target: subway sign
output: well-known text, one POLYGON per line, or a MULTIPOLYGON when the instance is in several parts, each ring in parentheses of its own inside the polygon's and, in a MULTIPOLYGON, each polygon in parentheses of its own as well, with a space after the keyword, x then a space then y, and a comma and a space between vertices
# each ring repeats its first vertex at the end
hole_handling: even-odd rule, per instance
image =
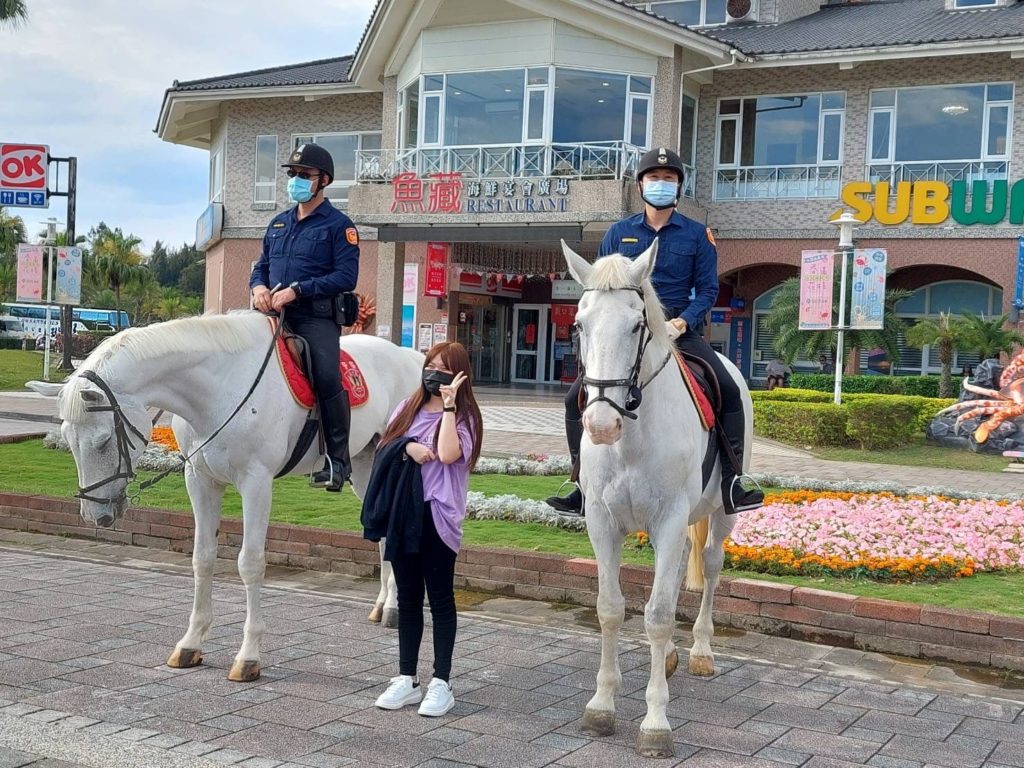
POLYGON ((1011 225, 1024 225, 1024 178, 1010 186, 1006 180, 969 182, 960 180, 949 183, 937 181, 898 182, 894 191, 889 182, 872 183, 867 181, 851 182, 843 187, 841 197, 843 204, 852 208, 855 217, 864 222, 873 219, 883 225, 899 225, 908 222, 921 225, 941 224, 951 218, 960 225, 996 225, 1008 220, 1011 225))

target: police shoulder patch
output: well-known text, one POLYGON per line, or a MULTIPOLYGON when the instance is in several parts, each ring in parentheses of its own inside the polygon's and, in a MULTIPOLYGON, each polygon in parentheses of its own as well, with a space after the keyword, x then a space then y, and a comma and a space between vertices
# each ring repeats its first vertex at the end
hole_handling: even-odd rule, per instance
POLYGON ((357 245, 359 241, 357 229, 354 227, 349 227, 345 229, 346 238, 349 244, 353 245, 357 245))
POLYGON ((717 246, 711 227, 706 227, 706 235, 708 240, 713 246, 717 246))

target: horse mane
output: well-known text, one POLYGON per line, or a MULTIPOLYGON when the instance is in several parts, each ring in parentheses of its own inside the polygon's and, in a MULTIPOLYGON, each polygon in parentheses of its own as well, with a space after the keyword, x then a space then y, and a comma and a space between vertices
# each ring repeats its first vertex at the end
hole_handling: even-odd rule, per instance
POLYGON ((630 268, 632 261, 618 254, 613 254, 601 258, 596 261, 587 287, 599 291, 611 291, 641 287, 653 344, 667 350, 673 348, 664 321, 666 312, 657 297, 650 279, 645 279, 639 287, 630 278, 630 268))
MULTIPOLYGON (((199 352, 217 352, 235 354, 245 350, 266 345, 269 327, 265 315, 249 310, 237 310, 226 314, 214 314, 176 319, 143 327, 129 328, 103 341, 83 362, 78 371, 92 370, 102 375, 116 362, 136 363, 163 356, 199 352)), ((72 422, 79 420, 84 412, 81 391, 90 385, 82 376, 72 375, 62 389, 59 402, 61 418, 72 422)))

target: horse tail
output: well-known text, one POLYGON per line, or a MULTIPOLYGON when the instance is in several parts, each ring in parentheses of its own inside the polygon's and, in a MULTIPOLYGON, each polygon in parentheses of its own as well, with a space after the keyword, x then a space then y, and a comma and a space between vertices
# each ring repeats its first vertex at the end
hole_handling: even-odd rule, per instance
POLYGON ((687 566, 686 582, 685 587, 690 590, 703 590, 705 582, 703 562, 703 552, 706 545, 709 533, 709 516, 705 516, 696 523, 688 526, 688 533, 691 543, 689 558, 687 566))

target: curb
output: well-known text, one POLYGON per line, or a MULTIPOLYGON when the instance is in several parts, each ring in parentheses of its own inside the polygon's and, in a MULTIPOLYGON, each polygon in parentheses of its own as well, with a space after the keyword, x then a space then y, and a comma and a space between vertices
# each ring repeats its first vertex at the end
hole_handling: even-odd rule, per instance
MULTIPOLYGON (((925 659, 1024 671, 1024 618, 857 596, 766 581, 722 578, 716 592, 714 620, 717 625, 811 642, 925 659)), ((595 560, 542 553, 463 547, 456 562, 456 588, 551 602, 597 606, 597 568, 595 560)), ((99 540, 185 553, 192 552, 193 522, 191 514, 148 508, 130 509, 113 530, 88 527, 80 519, 78 502, 54 497, 0 493, 0 528, 99 540)), ((271 522, 267 532, 266 563, 371 578, 379 575, 377 545, 354 533, 271 522)), ((653 570, 650 566, 622 565, 619 580, 628 608, 641 611, 652 590, 653 570)), ((219 534, 218 558, 237 559, 242 541, 242 519, 222 518, 219 534)), ((677 603, 677 617, 690 623, 696 618, 701 595, 682 590, 677 603)))

